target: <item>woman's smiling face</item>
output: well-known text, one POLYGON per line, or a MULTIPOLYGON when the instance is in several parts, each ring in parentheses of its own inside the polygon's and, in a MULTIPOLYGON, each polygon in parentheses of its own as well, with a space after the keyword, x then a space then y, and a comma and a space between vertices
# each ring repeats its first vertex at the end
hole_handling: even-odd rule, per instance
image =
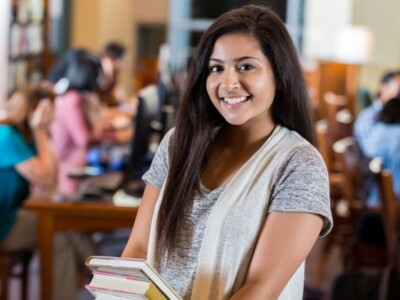
POLYGON ((276 84, 274 74, 269 61, 262 51, 258 42, 253 36, 245 34, 228 34, 220 37, 216 41, 208 64, 209 68, 209 72, 206 85, 208 94, 214 106, 229 124, 239 126, 272 127, 275 125, 271 114, 271 107, 275 96, 276 88, 276 84))

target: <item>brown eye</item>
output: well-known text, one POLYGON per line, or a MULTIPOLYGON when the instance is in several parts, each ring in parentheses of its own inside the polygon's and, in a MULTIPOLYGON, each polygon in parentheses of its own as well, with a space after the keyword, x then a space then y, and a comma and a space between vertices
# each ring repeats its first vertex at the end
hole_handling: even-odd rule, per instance
POLYGON ((218 73, 222 71, 223 71, 223 70, 222 66, 218 65, 214 65, 209 67, 209 72, 212 73, 218 73))
POLYGON ((242 64, 244 65, 240 65, 238 69, 240 70, 238 71, 249 71, 254 69, 254 66, 253 66, 249 64, 242 64))

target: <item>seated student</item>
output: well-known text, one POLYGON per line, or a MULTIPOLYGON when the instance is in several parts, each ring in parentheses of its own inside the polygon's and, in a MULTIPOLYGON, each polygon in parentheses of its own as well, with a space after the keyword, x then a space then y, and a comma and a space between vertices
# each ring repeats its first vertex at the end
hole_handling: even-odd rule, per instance
MULTIPOLYGON (((30 188, 34 185, 53 185, 56 177, 56 160, 48 134, 49 125, 53 117, 53 107, 54 93, 48 83, 28 85, 17 90, 6 104, 7 117, 5 122, 0 127, 0 147, 2 154, 0 158, 0 250, 6 251, 21 250, 35 250, 37 246, 37 215, 23 208, 23 201, 30 195, 30 188)), ((55 236, 53 299, 58 300, 68 300, 75 299, 76 287, 76 277, 78 264, 88 255, 95 254, 94 249, 81 238, 79 234, 68 234, 60 233, 55 236)))
POLYGON ((100 87, 99 91, 99 95, 103 104, 105 105, 104 115, 104 119, 106 131, 105 133, 108 138, 123 142, 129 141, 131 139, 133 134, 131 124, 137 112, 138 98, 134 96, 130 97, 125 97, 124 93, 117 86, 119 77, 125 66, 125 47, 121 44, 117 42, 109 42, 102 49, 99 56, 105 77, 104 81, 100 87))
POLYGON ((80 182, 69 177, 70 174, 86 165, 86 157, 90 144, 101 141, 103 130, 103 124, 102 119, 103 113, 103 109, 99 99, 96 93, 104 77, 100 63, 97 57, 88 51, 82 49, 75 53, 66 68, 62 77, 56 86, 62 82, 63 89, 57 91, 62 93, 56 97, 55 106, 55 116, 51 126, 51 137, 60 163, 59 168, 57 184, 57 190, 59 195, 66 196, 75 196, 80 182))
POLYGON ((328 233, 332 225, 330 206, 328 175, 324 162, 314 145, 315 138, 313 120, 306 86, 296 49, 284 24, 272 10, 263 6, 248 5, 223 14, 205 31, 194 54, 176 119, 176 127, 166 135, 159 147, 150 169, 143 177, 147 184, 131 235, 123 253, 124 257, 147 258, 171 286, 185 299, 302 299, 304 284, 304 262, 317 238, 328 233))
MULTIPOLYGON (((371 142, 369 147, 366 150, 366 154, 370 157, 381 157, 383 161, 383 166, 392 172, 393 176, 395 193, 400 197, 400 97, 398 96, 389 100, 388 100, 379 113, 377 117, 377 122, 370 138, 371 142)), ((369 202, 372 204, 378 204, 377 190, 375 188, 374 191, 370 197, 369 202)))
POLYGON ((380 81, 379 92, 378 97, 373 104, 364 109, 359 115, 356 120, 354 126, 354 135, 359 145, 363 155, 367 155, 368 148, 370 148, 372 143, 370 138, 373 130, 377 121, 377 116, 382 109, 383 105, 390 99, 394 97, 399 93, 400 89, 400 72, 391 72, 384 75, 380 81))
POLYGON ((125 65, 125 48, 122 44, 115 42, 110 42, 103 47, 100 53, 100 58, 102 66, 105 76, 105 81, 101 88, 101 93, 103 101, 107 107, 114 107, 119 106, 121 101, 121 95, 117 95, 117 85, 120 73, 124 69, 125 65))

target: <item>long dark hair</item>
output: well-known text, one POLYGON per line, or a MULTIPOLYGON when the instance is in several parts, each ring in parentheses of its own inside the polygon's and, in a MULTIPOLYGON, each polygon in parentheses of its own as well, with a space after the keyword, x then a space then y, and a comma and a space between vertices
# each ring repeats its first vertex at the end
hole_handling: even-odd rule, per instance
POLYGON ((158 241, 157 254, 163 254, 167 250, 173 248, 176 236, 179 232, 179 221, 182 217, 185 204, 191 197, 194 190, 199 190, 200 174, 203 163, 207 157, 207 152, 215 134, 216 129, 226 122, 213 106, 206 90, 206 82, 208 75, 208 63, 215 43, 218 38, 227 34, 249 34, 257 39, 263 52, 270 62, 277 82, 277 90, 272 107, 272 115, 274 122, 297 132, 313 145, 315 140, 312 114, 309 106, 308 95, 301 66, 298 59, 296 50, 289 34, 284 24, 272 10, 264 6, 248 5, 220 15, 203 35, 194 54, 192 63, 189 67, 185 90, 182 97, 177 114, 176 127, 170 143, 170 168, 158 219, 157 235, 158 241))
POLYGON ((97 91, 104 80, 104 73, 98 56, 83 48, 74 48, 66 52, 59 62, 54 66, 50 73, 50 81, 57 85, 62 80, 67 80, 68 84, 60 91, 56 88, 57 93, 62 94, 70 90, 84 91, 93 92, 97 91))

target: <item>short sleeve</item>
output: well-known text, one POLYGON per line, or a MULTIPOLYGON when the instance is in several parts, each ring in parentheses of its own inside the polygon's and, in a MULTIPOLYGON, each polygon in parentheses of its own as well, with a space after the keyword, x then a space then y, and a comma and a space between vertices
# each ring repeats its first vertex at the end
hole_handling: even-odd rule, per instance
POLYGON ((35 156, 35 152, 33 148, 26 142, 22 136, 14 127, 7 125, 0 125, 0 147, 2 154, 0 157, 0 167, 4 168, 11 167, 28 159, 35 156))
POLYGON ((300 212, 316 214, 323 218, 323 227, 320 233, 320 237, 326 235, 331 229, 333 225, 332 216, 330 206, 329 183, 327 170, 323 159, 314 147, 310 145, 306 145, 297 148, 290 153, 278 171, 273 190, 269 212, 300 212))
POLYGON ((148 171, 141 178, 147 183, 151 184, 160 190, 164 182, 167 177, 169 168, 169 145, 170 137, 172 136, 174 129, 171 129, 164 137, 159 146, 154 157, 150 167, 148 171))

